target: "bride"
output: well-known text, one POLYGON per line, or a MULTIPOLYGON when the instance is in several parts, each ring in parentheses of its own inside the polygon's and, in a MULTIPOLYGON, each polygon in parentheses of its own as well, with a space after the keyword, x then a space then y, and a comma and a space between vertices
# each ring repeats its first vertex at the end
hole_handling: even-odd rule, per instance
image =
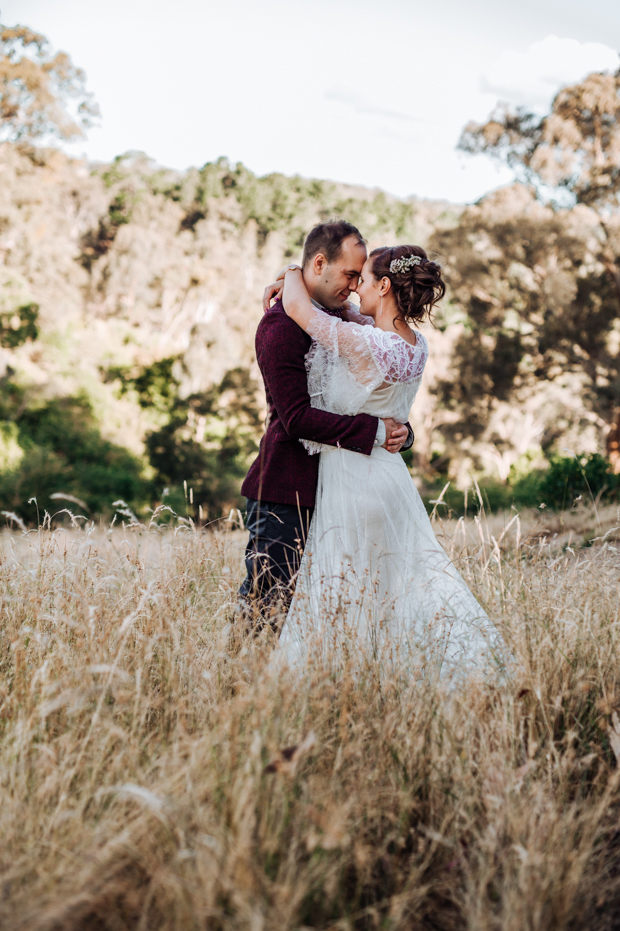
MULTIPOLYGON (((382 660, 401 654, 430 676, 452 677, 501 662, 502 640, 436 539, 424 506, 403 459, 376 445, 370 457, 340 448, 302 441, 309 452, 321 454, 316 505, 298 577, 295 595, 282 630, 277 657, 289 664, 329 661, 335 650, 382 660)), ((363 267, 358 289, 360 309, 346 302, 342 320, 323 312, 310 300, 299 267, 289 266, 283 273, 283 303, 286 313, 313 338, 313 346, 307 360, 309 394, 313 406, 339 414, 365 413, 407 421, 428 358, 428 343, 416 326, 430 317, 433 307, 446 291, 440 268, 418 245, 374 249, 363 267)))

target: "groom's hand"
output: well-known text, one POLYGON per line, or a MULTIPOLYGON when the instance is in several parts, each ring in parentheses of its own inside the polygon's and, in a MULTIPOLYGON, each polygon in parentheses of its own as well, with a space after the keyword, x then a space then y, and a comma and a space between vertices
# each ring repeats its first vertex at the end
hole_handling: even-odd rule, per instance
POLYGON ((407 425, 396 421, 390 417, 383 420, 386 428, 386 441, 382 446, 392 453, 398 453, 408 438, 408 430, 407 425))

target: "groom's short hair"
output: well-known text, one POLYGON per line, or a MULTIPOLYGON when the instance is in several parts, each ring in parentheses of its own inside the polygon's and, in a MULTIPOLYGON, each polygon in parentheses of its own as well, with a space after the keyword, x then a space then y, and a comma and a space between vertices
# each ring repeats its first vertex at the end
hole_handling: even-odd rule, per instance
POLYGON ((329 264, 333 263, 338 257, 341 251, 343 241, 350 236, 355 236, 361 246, 366 244, 360 232, 354 225, 344 220, 337 220, 318 224, 308 233, 304 245, 302 267, 306 268, 318 253, 323 254, 329 264))

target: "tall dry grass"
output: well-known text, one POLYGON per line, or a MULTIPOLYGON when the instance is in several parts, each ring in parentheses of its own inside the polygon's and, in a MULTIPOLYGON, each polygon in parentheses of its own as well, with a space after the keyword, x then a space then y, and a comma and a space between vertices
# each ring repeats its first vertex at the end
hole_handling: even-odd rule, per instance
POLYGON ((0 539, 2 615, 1 666, 0 927, 6 931, 110 931, 171 929, 504 929, 508 931, 619 927, 620 919, 620 722, 620 562, 617 509, 600 514, 601 526, 586 510, 551 526, 506 517, 437 525, 437 531, 518 657, 523 671, 502 689, 478 683, 449 696, 397 673, 389 682, 369 666, 364 674, 273 674, 263 645, 229 653, 228 626, 241 566, 243 533, 164 528, 66 529, 3 533, 0 539))

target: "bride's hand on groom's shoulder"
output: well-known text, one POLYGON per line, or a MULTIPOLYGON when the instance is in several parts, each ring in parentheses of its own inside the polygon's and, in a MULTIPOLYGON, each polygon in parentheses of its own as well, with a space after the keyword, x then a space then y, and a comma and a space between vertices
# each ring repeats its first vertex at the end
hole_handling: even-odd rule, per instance
POLYGON ((270 308, 272 300, 279 300, 282 296, 286 272, 293 269, 302 271, 300 265, 290 264, 282 269, 278 274, 275 282, 266 287, 263 296, 263 311, 266 312, 270 308))
POLYGON ((283 287, 283 281, 276 281, 265 288, 263 296, 263 311, 267 312, 270 308, 272 300, 278 300, 282 297, 283 287))

